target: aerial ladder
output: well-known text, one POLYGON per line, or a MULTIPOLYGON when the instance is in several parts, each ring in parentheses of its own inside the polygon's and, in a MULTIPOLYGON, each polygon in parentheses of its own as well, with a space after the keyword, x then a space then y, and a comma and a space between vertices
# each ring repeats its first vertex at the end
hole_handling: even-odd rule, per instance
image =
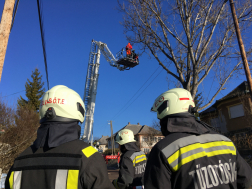
POLYGON ((116 54, 116 57, 112 54, 107 45, 107 44, 100 42, 92 40, 87 71, 85 87, 83 100, 85 105, 86 111, 85 121, 82 125, 82 130, 84 129, 83 136, 82 134, 81 139, 86 141, 87 142, 92 144, 93 127, 94 117, 95 103, 97 91, 98 78, 99 74, 100 58, 101 52, 105 58, 110 65, 120 70, 120 71, 127 70, 134 67, 139 64, 139 63, 138 59, 133 59, 133 57, 127 57, 123 55, 124 48, 116 54))

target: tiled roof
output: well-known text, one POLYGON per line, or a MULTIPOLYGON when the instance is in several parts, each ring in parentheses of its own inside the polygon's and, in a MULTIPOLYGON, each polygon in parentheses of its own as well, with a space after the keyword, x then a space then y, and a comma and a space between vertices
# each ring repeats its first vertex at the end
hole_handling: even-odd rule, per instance
POLYGON ((159 131, 153 128, 146 125, 144 125, 138 134, 149 134, 150 133, 159 135, 162 134, 161 131, 159 131))
POLYGON ((214 103, 212 106, 201 112, 200 111, 200 115, 201 115, 212 112, 216 111, 216 108, 214 103))
POLYGON ((222 98, 216 101, 221 101, 232 98, 245 93, 249 92, 248 90, 248 86, 246 81, 243 81, 242 83, 229 93, 225 96, 222 98))
POLYGON ((249 92, 247 83, 248 82, 244 81, 233 90, 225 96, 218 100, 216 100, 216 102, 211 106, 205 110, 201 112, 200 111, 200 115, 206 114, 212 112, 216 111, 216 108, 219 103, 224 101, 238 96, 241 95, 245 94, 249 92))
MULTIPOLYGON (((132 124, 128 123, 128 125, 127 125, 112 135, 115 137, 119 131, 121 131, 123 129, 128 129, 132 131, 133 131, 134 135, 139 134, 143 134, 148 133, 148 130, 149 132, 151 128, 152 129, 156 131, 158 133, 156 134, 160 134, 162 133, 146 125, 142 125, 144 126, 137 124, 132 124)), ((110 140, 110 137, 108 137, 107 140, 110 140)))
POLYGON ((107 140, 106 139, 110 137, 108 136, 103 136, 97 141, 101 144, 99 145, 106 145, 107 144, 107 140))

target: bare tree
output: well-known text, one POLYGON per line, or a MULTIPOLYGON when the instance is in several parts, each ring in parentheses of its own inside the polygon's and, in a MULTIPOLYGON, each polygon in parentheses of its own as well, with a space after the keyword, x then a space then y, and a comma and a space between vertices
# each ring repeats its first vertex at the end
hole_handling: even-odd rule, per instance
POLYGON ((160 131, 161 131, 161 127, 160 123, 158 119, 154 120, 153 120, 152 124, 152 128, 157 130, 160 131))
POLYGON ((148 132, 147 130, 144 134, 143 132, 143 137, 145 137, 145 140, 143 142, 149 146, 150 147, 151 147, 157 142, 157 138, 158 136, 162 136, 161 131, 155 129, 151 127, 149 127, 148 130, 148 132))
POLYGON ((20 107, 15 111, 9 107, 0 100, 0 119, 2 128, 5 132, 0 135, 0 168, 6 173, 14 162, 14 159, 23 151, 32 144, 36 137, 37 129, 39 125, 39 116, 37 112, 31 109, 29 105, 25 105, 22 107, 20 107))
MULTIPOLYGON (((143 52, 148 52, 151 57, 154 57, 159 64, 170 76, 181 83, 183 87, 191 92, 193 99, 195 96, 198 88, 211 71, 212 75, 216 74, 215 81, 218 87, 215 93, 206 104, 202 106, 199 110, 203 109, 210 105, 229 79, 242 67, 239 50, 237 45, 234 27, 230 8, 226 0, 131 0, 126 0, 122 3, 118 1, 118 9, 122 12, 124 16, 122 24, 124 26, 128 41, 134 44, 138 44, 141 48, 143 52)), ((251 25, 252 7, 251 0, 235 1, 237 15, 241 31, 245 31, 251 25)), ((251 51, 250 46, 247 50, 248 58, 251 51)))

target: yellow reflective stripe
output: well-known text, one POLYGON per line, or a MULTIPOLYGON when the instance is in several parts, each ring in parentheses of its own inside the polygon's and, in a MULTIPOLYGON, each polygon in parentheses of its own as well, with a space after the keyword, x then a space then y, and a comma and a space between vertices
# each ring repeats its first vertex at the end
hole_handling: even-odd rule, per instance
POLYGON ((182 161, 174 167, 173 168, 172 167, 173 171, 177 171, 182 165, 194 160, 202 157, 206 156, 206 152, 203 151, 203 152, 195 154, 193 154, 193 155, 186 158, 182 159, 182 161))
MULTIPOLYGON (((135 164, 140 162, 146 160, 146 157, 144 157, 140 159, 135 162, 135 164)), ((145 155, 144 154, 144 156, 145 156, 145 155)))
POLYGON ((186 158, 182 159, 182 161, 174 167, 173 168, 172 167, 173 171, 177 171, 181 166, 189 162, 195 160, 193 159, 197 159, 205 156, 209 157, 223 154, 228 154, 232 153, 234 155, 231 151, 232 150, 226 149, 228 150, 219 150, 211 152, 205 153, 207 152, 203 152, 196 154, 195 154, 186 158))
POLYGON ((91 146, 88 147, 83 149, 82 151, 84 155, 88 158, 93 155, 93 154, 97 152, 97 150, 91 146))
POLYGON ((172 166, 173 171, 177 171, 182 165, 194 160, 205 156, 209 157, 217 155, 226 154, 231 154, 236 155, 236 149, 232 142, 220 141, 216 141, 218 142, 211 142, 202 144, 200 143, 193 144, 182 148, 177 151, 171 156, 167 159, 168 163, 171 164, 175 162, 176 163, 175 161, 178 161, 179 158, 181 158, 181 161, 177 163, 173 168, 172 166), (200 150, 201 152, 193 154, 187 157, 180 157, 187 152, 193 151, 194 150, 200 150), (221 149, 224 145, 225 148, 225 146, 234 148, 234 150, 226 149, 221 149), (211 147, 214 148, 214 147, 218 149, 217 150, 209 151, 207 150, 211 148, 211 147), (218 147, 220 147, 220 148, 219 150, 218 147))
POLYGON ((114 185, 116 189, 120 189, 117 182, 119 180, 117 179, 115 180, 114 181, 114 185))
POLYGON ((14 171, 12 171, 10 176, 9 179, 9 183, 10 189, 13 189, 13 185, 14 175, 14 171))
POLYGON ((78 189, 78 184, 79 174, 79 170, 69 170, 68 172, 67 185, 67 189, 78 189))
MULTIPOLYGON (((217 141, 219 142, 212 142, 203 144, 199 143, 193 144, 182 148, 175 152, 173 155, 168 158, 168 162, 171 163, 177 159, 179 158, 179 156, 189 151, 199 148, 201 148, 201 147, 205 149, 212 147, 222 146, 224 145, 228 146, 232 146, 234 147, 233 143, 231 142, 221 141, 217 141)), ((236 152, 235 153, 236 155, 236 152)))
POLYGON ((134 158, 133 162, 133 166, 135 166, 135 164, 140 162, 146 160, 146 157, 144 153, 143 155, 137 156, 134 158))

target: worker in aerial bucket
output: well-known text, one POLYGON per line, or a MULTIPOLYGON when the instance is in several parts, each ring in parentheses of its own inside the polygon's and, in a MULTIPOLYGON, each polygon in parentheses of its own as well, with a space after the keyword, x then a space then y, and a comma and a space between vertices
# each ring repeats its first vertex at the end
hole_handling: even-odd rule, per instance
POLYGON ((80 139, 80 126, 77 124, 84 121, 85 111, 84 103, 79 95, 74 90, 62 85, 57 85, 46 92, 42 98, 39 111, 40 121, 41 124, 37 132, 37 138, 34 143, 17 157, 7 176, 5 184, 5 189, 60 189, 58 188, 67 189, 99 189, 113 189, 114 187, 108 177, 106 165, 104 160, 100 153, 80 139))
POLYGON ((160 121, 161 129, 162 133, 165 137, 153 147, 148 158, 144 178, 144 185, 145 189, 194 189, 221 188, 225 189, 250 188, 252 181, 252 171, 250 167, 240 155, 233 143, 230 139, 214 131, 212 127, 201 121, 197 120, 194 114, 196 111, 194 102, 189 91, 181 88, 174 88, 163 93, 156 99, 151 109, 157 113, 157 116, 160 121))
POLYGON ((119 131, 117 135, 116 136, 116 141, 119 145, 120 150, 122 154, 120 159, 119 168, 119 175, 118 179, 114 180, 112 182, 116 189, 142 189, 143 187, 143 177, 146 164, 146 156, 144 152, 140 151, 141 150, 137 147, 136 142, 134 139, 134 135, 132 131, 128 129, 124 129, 120 131, 119 131))
POLYGON ((129 42, 126 47, 126 53, 127 57, 131 57, 131 54, 132 46, 129 42))

